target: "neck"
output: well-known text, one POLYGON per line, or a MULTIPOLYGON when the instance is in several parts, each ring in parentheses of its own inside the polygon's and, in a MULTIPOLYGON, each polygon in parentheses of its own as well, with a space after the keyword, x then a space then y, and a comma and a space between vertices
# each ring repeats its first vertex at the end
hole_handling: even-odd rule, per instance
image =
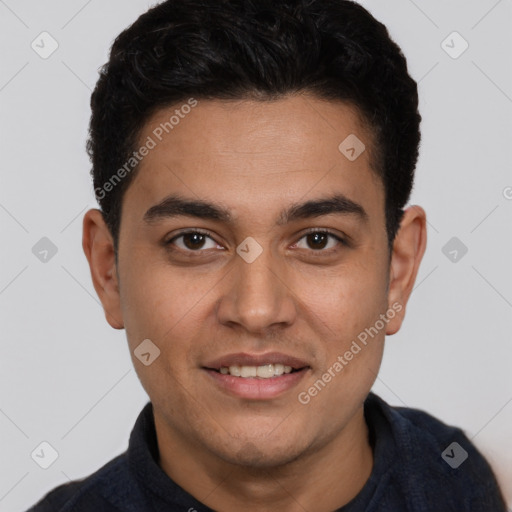
POLYGON ((302 512, 309 509, 318 512, 331 512, 351 501, 361 490, 369 477, 373 466, 373 454, 368 438, 368 431, 362 408, 338 436, 320 447, 316 446, 290 463, 278 467, 252 468, 228 463, 198 444, 192 444, 172 430, 155 415, 155 421, 160 457, 160 466, 173 481, 194 497, 212 509, 227 512, 243 510, 249 512, 269 512, 278 509, 284 512, 302 512))

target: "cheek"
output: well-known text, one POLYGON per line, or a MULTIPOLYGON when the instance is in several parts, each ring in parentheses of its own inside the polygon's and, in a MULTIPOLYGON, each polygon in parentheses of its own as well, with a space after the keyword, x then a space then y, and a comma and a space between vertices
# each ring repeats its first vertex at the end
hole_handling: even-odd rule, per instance
MULTIPOLYGON (((203 324, 205 308, 211 308, 212 295, 208 293, 216 286, 212 275, 199 278, 195 275, 187 276, 186 272, 171 271, 166 263, 156 262, 143 266, 134 265, 132 269, 127 268, 122 280, 121 298, 126 334, 132 351, 143 339, 149 338, 168 356, 179 355, 180 351, 184 353, 183 357, 189 357, 192 341, 203 324)), ((173 356, 169 360, 176 360, 173 356)))
POLYGON ((205 294, 213 285, 206 287, 200 286, 185 278, 182 272, 170 272, 168 267, 160 264, 146 265, 138 271, 127 271, 122 292, 122 303, 126 335, 130 349, 134 366, 145 390, 154 401, 165 404, 162 408, 173 411, 185 408, 187 395, 194 394, 194 380, 189 378, 194 367, 194 342, 204 322, 199 318, 207 304, 205 294), (137 359, 137 347, 148 338, 159 350, 158 357, 147 367, 137 359), (183 387, 188 391, 184 394, 180 392, 183 387), (175 390, 170 395, 168 390, 175 390))
POLYGON ((297 294, 301 299, 306 309, 313 313, 312 317, 324 325, 329 333, 329 337, 343 341, 374 324, 379 315, 387 310, 386 276, 382 269, 375 266, 369 267, 359 264, 340 268, 335 272, 316 273, 316 275, 303 274, 297 282, 297 294))

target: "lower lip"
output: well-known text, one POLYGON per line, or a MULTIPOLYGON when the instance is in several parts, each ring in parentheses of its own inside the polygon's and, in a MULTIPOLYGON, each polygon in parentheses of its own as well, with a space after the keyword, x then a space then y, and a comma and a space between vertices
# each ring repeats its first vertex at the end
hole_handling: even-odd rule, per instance
POLYGON ((266 400, 274 398, 295 387, 304 377, 309 369, 305 368, 298 371, 273 377, 268 379, 256 378, 243 378, 222 374, 213 370, 205 369, 206 373, 214 380, 220 388, 237 397, 253 400, 266 400))

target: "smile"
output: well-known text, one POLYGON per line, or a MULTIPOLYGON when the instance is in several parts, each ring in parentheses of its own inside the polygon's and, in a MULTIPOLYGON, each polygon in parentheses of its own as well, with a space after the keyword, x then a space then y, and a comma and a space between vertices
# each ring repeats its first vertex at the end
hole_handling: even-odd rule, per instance
POLYGON ((292 367, 280 363, 274 364, 269 363, 259 366, 242 366, 234 365, 227 367, 221 367, 219 371, 222 375, 230 375, 243 378, 254 378, 267 379, 291 373, 294 369, 292 367))
POLYGON ((306 361, 289 355, 274 352, 256 355, 244 353, 226 355, 208 363, 202 368, 214 383, 216 388, 232 396, 252 400, 267 400, 276 398, 295 387, 309 372, 311 368, 306 361))

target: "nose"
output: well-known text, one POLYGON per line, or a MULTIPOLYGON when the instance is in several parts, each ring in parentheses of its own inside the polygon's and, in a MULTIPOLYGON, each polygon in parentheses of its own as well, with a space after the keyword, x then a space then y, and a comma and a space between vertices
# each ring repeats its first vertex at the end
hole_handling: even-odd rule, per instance
POLYGON ((297 312, 293 291, 287 282, 286 270, 282 264, 278 264, 269 249, 264 249, 261 255, 252 263, 248 263, 238 256, 235 262, 236 268, 228 274, 225 284, 225 288, 217 310, 218 319, 221 324, 232 326, 236 325, 241 326, 248 332, 261 333, 277 327, 285 327, 290 325, 294 322, 297 312))

